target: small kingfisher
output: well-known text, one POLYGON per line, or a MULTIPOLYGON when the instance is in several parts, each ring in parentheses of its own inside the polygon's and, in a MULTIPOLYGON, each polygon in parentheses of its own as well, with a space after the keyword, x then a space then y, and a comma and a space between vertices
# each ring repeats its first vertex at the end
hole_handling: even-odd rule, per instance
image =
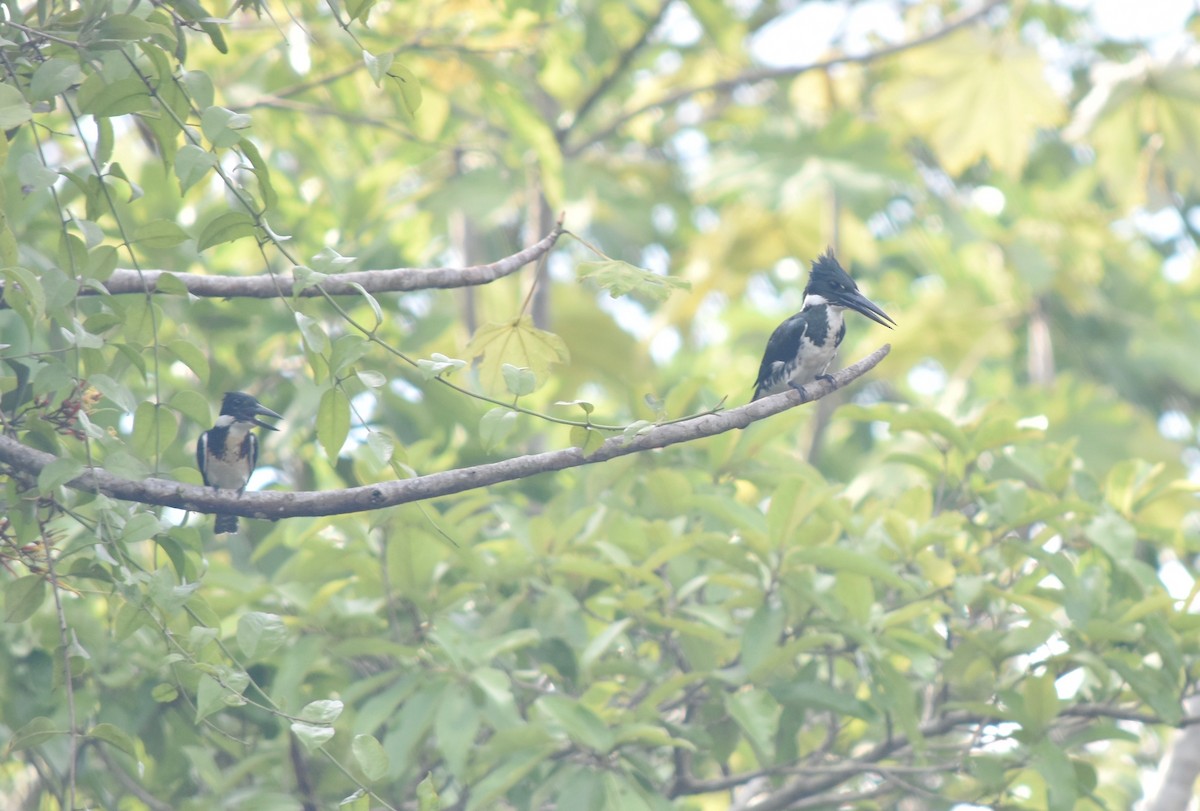
MULTIPOLYGON (((256 466, 258 451, 258 440, 252 430, 255 425, 274 431, 279 429, 260 420, 258 416, 268 416, 282 420, 282 416, 258 402, 253 396, 242 392, 229 392, 224 395, 220 414, 214 426, 200 436, 196 449, 197 463, 205 484, 215 488, 236 490, 241 494, 256 466)), ((238 517, 234 515, 217 514, 213 530, 218 534, 236 532, 238 528, 238 517)))
POLYGON ((802 385, 817 379, 828 379, 827 371, 845 334, 844 309, 849 308, 890 329, 894 320, 859 291, 855 282, 840 265, 830 249, 813 261, 809 280, 804 292, 802 310, 781 323, 769 338, 760 367, 752 400, 785 391, 789 388, 799 389, 802 385))

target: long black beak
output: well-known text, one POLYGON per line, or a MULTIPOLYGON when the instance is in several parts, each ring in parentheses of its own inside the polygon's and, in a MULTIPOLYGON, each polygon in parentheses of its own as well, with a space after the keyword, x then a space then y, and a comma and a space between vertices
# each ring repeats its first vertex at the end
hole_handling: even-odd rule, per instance
POLYGON ((880 308, 858 291, 854 290, 839 296, 843 300, 835 302, 851 309, 880 324, 890 329, 896 322, 880 308))
MULTIPOLYGON (((260 403, 256 405, 255 411, 256 415, 261 415, 275 418, 282 419, 282 415, 278 414, 260 403)), ((278 428, 255 417, 251 420, 257 425, 272 431, 277 431, 278 428)))

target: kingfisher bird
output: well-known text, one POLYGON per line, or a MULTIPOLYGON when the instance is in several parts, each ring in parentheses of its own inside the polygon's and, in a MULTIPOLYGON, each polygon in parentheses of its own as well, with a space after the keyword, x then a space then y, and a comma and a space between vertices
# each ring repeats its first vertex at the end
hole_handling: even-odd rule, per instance
MULTIPOLYGON (((228 392, 224 396, 220 413, 215 425, 200 436, 196 449, 197 463, 205 484, 214 488, 236 490, 241 494, 255 468, 258 454, 258 440, 252 429, 256 425, 276 432, 276 427, 260 420, 260 415, 282 419, 281 415, 263 405, 251 395, 241 392, 228 392)), ((237 532, 238 516, 217 513, 213 529, 217 534, 237 532)))
POLYGON ((894 320, 859 291, 856 284, 835 258, 831 248, 813 261, 808 283, 805 288, 802 309, 779 325, 769 338, 759 370, 752 401, 793 388, 798 389, 804 384, 817 379, 830 379, 826 373, 845 334, 844 309, 849 308, 890 329, 894 320))

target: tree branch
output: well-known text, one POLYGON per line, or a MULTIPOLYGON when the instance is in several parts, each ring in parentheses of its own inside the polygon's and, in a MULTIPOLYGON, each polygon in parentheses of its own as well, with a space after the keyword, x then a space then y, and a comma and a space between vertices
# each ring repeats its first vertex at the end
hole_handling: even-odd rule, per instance
MULTIPOLYGON (((272 520, 303 516, 328 516, 379 509, 429 499, 568 468, 605 461, 618 457, 709 437, 738 428, 824 396, 865 374, 888 354, 891 345, 885 345, 867 357, 833 375, 833 380, 815 381, 803 387, 803 392, 788 391, 721 413, 702 415, 686 421, 652 426, 632 437, 611 437, 586 457, 578 447, 528 455, 493 463, 340 490, 321 491, 237 493, 154 478, 137 481, 116 476, 100 468, 92 468, 66 484, 70 487, 128 501, 205 513, 217 512, 272 520)), ((58 457, 24 445, 11 438, 0 436, 0 463, 33 477, 58 457)))
POLYGON ((580 105, 568 125, 557 130, 556 137, 561 147, 570 135, 587 116, 593 107, 626 71, 637 53, 648 43, 652 34, 662 20, 672 0, 661 0, 657 9, 646 22, 639 37, 626 50, 621 53, 614 67, 592 90, 580 105))
MULTIPOLYGON (((544 239, 514 254, 492 263, 460 268, 399 268, 358 271, 326 276, 298 291, 300 297, 316 297, 325 294, 339 296, 361 294, 356 284, 369 293, 404 292, 436 288, 444 289, 483 285, 504 277, 539 259, 551 249, 563 232, 561 219, 544 239)), ((292 286, 287 277, 265 275, 247 276, 206 275, 155 270, 116 269, 106 281, 97 286, 82 286, 79 295, 109 294, 114 295, 156 292, 158 280, 164 276, 170 276, 182 283, 190 294, 200 297, 227 298, 275 298, 292 294, 292 286)), ((0 285, 1 298, 4 285, 0 285)))
MULTIPOLYGON (((783 809, 820 808, 847 802, 858 794, 830 794, 838 786, 855 777, 870 773, 889 778, 906 774, 930 774, 962 767, 958 761, 921 765, 881 764, 881 760, 911 748, 907 736, 897 735, 852 758, 826 765, 798 767, 782 766, 703 780, 686 775, 674 784, 671 796, 705 794, 729 790, 765 776, 787 776, 794 778, 787 784, 752 798, 752 809, 783 809)), ((1162 719, 1128 707, 1087 703, 1062 709, 1063 718, 1113 718, 1147 724, 1163 724, 1162 719)), ((921 725, 921 736, 930 737, 946 733, 957 727, 993 723, 1005 720, 999 713, 994 715, 956 711, 946 713, 921 725)), ((1187 715, 1179 721, 1178 728, 1200 728, 1200 715, 1187 715)))
POLYGON ((563 152, 569 156, 577 154, 588 146, 607 139, 626 123, 640 115, 655 109, 674 106, 700 93, 713 92, 720 93, 729 92, 748 84, 792 78, 816 70, 823 70, 841 64, 864 64, 936 41, 973 22, 1008 0, 987 0, 980 7, 959 17, 928 33, 915 38, 857 55, 842 55, 804 65, 752 70, 733 77, 705 85, 682 89, 620 115, 601 130, 591 134, 578 144, 564 145, 563 152))

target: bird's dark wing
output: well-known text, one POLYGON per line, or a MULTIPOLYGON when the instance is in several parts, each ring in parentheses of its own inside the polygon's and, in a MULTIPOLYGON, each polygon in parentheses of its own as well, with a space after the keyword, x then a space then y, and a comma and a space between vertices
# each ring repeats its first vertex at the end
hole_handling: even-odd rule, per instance
POLYGON ((808 325, 803 311, 788 318, 776 328, 768 340, 755 385, 754 400, 762 396, 766 390, 777 384, 784 368, 795 359, 808 325))
POLYGON ((207 473, 207 462, 208 432, 204 431, 199 437, 196 448, 196 455, 197 465, 205 485, 209 485, 207 473))
POLYGON ((246 450, 248 459, 247 478, 247 483, 256 466, 258 453, 258 442, 257 437, 253 432, 249 432, 246 437, 244 446, 246 450))

